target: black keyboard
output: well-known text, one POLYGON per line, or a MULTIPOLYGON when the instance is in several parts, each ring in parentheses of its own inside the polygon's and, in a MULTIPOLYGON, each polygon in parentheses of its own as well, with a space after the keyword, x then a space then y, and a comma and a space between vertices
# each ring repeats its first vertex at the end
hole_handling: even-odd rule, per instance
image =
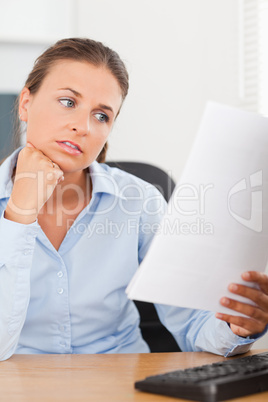
POLYGON ((212 402, 222 401, 268 390, 268 352, 226 360, 225 361, 182 370, 173 371, 165 374, 148 377, 141 381, 135 382, 135 388, 142 391, 170 396, 197 401, 212 402))

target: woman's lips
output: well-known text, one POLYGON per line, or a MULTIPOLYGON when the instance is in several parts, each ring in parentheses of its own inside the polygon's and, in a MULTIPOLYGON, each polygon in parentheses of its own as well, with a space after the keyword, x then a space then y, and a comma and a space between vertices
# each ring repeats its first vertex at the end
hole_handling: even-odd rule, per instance
POLYGON ((79 146, 76 144, 70 141, 65 141, 68 142, 74 145, 80 149, 78 149, 74 148, 64 142, 58 142, 57 140, 57 144, 64 150, 68 153, 72 155, 80 155, 82 152, 79 146))

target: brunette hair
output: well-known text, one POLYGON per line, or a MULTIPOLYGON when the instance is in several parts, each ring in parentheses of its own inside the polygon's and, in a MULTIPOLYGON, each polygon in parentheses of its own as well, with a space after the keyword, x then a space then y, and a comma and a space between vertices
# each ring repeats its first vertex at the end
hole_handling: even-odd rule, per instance
MULTIPOLYGON (((25 83, 25 87, 29 89, 31 94, 36 93, 39 89, 51 68, 57 61, 64 60, 71 60, 88 62, 97 67, 102 66, 107 68, 113 75, 116 79, 121 89, 123 102, 127 95, 129 86, 128 74, 125 65, 117 53, 113 50, 101 43, 87 38, 69 38, 60 40, 50 47, 36 59, 34 66, 25 83)), ((97 161, 101 163, 105 161, 108 145, 107 141, 97 158, 97 161)))

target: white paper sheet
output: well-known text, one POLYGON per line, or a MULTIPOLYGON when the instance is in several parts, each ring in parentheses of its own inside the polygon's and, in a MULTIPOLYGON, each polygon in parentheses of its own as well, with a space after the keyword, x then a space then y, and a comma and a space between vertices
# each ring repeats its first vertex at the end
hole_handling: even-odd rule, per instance
POLYGON ((242 283, 241 273, 248 270, 264 271, 268 257, 268 118, 216 103, 208 102, 194 145, 180 181, 174 191, 168 206, 168 210, 145 258, 127 289, 128 298, 158 303, 222 312, 232 312, 219 304, 219 299, 223 296, 230 296, 248 303, 248 299, 232 295, 227 288, 231 282, 242 283))

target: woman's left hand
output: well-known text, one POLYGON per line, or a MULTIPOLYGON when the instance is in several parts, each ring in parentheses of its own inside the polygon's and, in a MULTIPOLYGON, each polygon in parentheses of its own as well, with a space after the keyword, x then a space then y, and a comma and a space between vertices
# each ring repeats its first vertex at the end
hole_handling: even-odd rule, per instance
POLYGON ((216 317, 230 324, 230 327, 235 334, 242 337, 245 337, 257 334, 263 332, 268 322, 268 276, 263 273, 255 271, 250 271, 242 274, 242 279, 246 281, 255 283, 260 287, 258 289, 239 284, 230 284, 228 288, 231 293, 242 296, 251 300, 257 305, 255 306, 225 297, 221 298, 220 302, 222 305, 245 315, 247 316, 235 316, 227 314, 216 313, 216 317))

